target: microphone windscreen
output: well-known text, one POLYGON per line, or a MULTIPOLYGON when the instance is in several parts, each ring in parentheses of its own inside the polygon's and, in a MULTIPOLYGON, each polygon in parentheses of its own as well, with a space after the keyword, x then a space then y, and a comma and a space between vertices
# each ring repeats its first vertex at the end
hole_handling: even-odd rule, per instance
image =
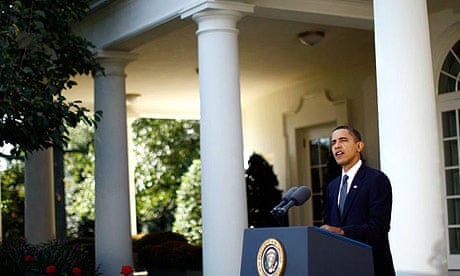
POLYGON ((294 193, 297 189, 299 187, 295 186, 293 187, 291 187, 288 191, 287 190, 284 194, 282 198, 284 200, 289 201, 292 197, 294 193))
POLYGON ((301 186, 297 188, 292 196, 292 198, 295 202, 295 205, 301 205, 309 199, 311 195, 311 190, 306 186, 301 186))

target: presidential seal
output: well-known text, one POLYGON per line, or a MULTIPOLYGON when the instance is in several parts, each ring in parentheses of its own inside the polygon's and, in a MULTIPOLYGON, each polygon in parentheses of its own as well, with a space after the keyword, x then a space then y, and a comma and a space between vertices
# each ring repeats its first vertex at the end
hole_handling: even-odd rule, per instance
POLYGON ((285 253, 283 248, 280 242, 273 238, 269 238, 263 242, 259 248, 257 256, 257 267, 259 276, 279 276, 283 275, 285 266, 285 253))

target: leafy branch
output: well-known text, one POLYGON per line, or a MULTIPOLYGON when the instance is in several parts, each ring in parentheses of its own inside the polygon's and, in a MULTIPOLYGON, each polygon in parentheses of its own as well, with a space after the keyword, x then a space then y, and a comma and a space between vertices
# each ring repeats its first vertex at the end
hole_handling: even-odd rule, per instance
POLYGON ((53 146, 61 149, 66 146, 69 140, 67 127, 75 127, 81 120, 90 125, 95 125, 101 119, 102 113, 98 111, 92 117, 86 114, 90 111, 81 105, 80 101, 68 101, 63 93, 78 84, 72 79, 76 76, 83 74, 88 75, 103 71, 102 67, 97 63, 94 45, 72 32, 71 26, 82 19, 86 14, 89 8, 89 0, 22 0, 20 1, 1 1, 0 6, 0 130, 1 146, 7 144, 13 145, 10 155, 18 156, 23 152, 28 152, 45 149, 53 146))

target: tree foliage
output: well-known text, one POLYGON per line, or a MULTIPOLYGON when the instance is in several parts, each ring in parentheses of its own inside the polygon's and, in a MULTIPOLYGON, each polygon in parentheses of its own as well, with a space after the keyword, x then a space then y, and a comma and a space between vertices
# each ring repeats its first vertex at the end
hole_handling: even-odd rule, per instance
MULTIPOLYGON (((136 203, 138 221, 146 232, 170 230, 174 219, 176 191, 179 187, 182 175, 186 172, 193 160, 199 158, 199 121, 192 121, 139 119, 133 124, 137 164, 135 176, 137 189, 136 203)), ((95 206, 94 149, 94 143, 93 139, 94 129, 85 124, 81 123, 75 128, 69 129, 69 134, 71 138, 65 151, 65 184, 68 237, 91 236, 94 232, 95 206)), ((7 170, 1 173, 3 226, 4 236, 23 237, 24 227, 24 161, 12 159, 8 161, 7 170)))
POLYGON ((24 186, 24 162, 19 159, 13 159, 7 162, 7 166, 5 171, 0 171, 1 195, 1 199, 0 203, 2 215, 2 238, 18 238, 24 236, 24 199, 25 195, 24 186))
MULTIPOLYGON (((65 196, 67 219, 67 236, 72 237, 76 237, 91 236, 94 232, 95 206, 94 151, 94 143, 93 139, 94 129, 85 124, 81 123, 68 131, 71 138, 64 153, 65 173, 65 187, 66 191, 65 196)), ((25 197, 24 184, 24 165, 23 158, 12 158, 6 162, 6 167, 4 171, 0 171, 2 207, 3 237, 8 238, 15 238, 24 237, 24 201, 25 197)))
POLYGON ((278 220, 274 218, 270 212, 275 205, 279 203, 282 197, 281 191, 277 189, 278 183, 277 176, 274 174, 272 166, 265 160, 263 156, 253 152, 248 162, 249 166, 245 173, 247 193, 248 223, 251 227, 263 227, 288 226, 287 214, 278 220))
POLYGON ((136 183, 136 202, 137 220, 144 232, 171 230, 174 218, 176 191, 179 187, 182 176, 195 159, 199 159, 199 122, 190 120, 163 120, 142 118, 134 122, 132 126, 133 128, 136 163, 135 175, 136 183))
POLYGON ((95 170, 94 133, 94 129, 82 123, 80 123, 76 128, 70 129, 69 134, 72 137, 64 154, 65 181, 65 188, 68 236, 73 237, 85 237, 94 235, 95 205, 95 170))
POLYGON ((0 3, 0 146, 8 143, 14 146, 11 155, 18 155, 22 152, 29 152, 55 146, 61 149, 69 140, 67 127, 75 127, 79 121, 84 121, 89 124, 93 124, 99 119, 101 114, 97 111, 94 118, 87 117, 88 109, 79 105, 78 101, 68 102, 63 92, 73 87, 77 83, 71 78, 77 75, 94 73, 102 70, 96 60, 91 43, 73 33, 70 26, 83 18, 88 10, 89 0, 5 0, 0 3))
POLYGON ((188 242, 195 245, 202 245, 202 236, 201 195, 201 164, 200 160, 194 160, 186 173, 182 176, 180 188, 177 191, 177 196, 176 201, 177 207, 175 213, 175 221, 173 225, 173 231, 184 235, 188 242))

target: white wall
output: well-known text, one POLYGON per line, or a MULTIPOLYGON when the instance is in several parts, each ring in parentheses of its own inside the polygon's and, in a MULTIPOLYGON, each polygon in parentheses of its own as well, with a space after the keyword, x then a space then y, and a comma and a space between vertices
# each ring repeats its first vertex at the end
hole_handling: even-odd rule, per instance
POLYGON ((347 62, 337 62, 341 55, 340 51, 332 54, 335 66, 330 71, 319 74, 314 78, 306 78, 301 81, 294 83, 290 86, 248 103, 243 106, 243 122, 244 156, 246 161, 253 152, 262 154, 272 166, 278 178, 281 189, 285 190, 288 169, 286 163, 286 142, 283 133, 283 114, 297 109, 302 96, 327 90, 331 100, 338 100, 347 99, 349 106, 349 123, 361 131, 366 143, 365 157, 369 165, 378 167, 378 143, 377 122, 376 87, 372 41, 370 41, 368 47, 356 53, 354 58, 347 57, 347 62))

